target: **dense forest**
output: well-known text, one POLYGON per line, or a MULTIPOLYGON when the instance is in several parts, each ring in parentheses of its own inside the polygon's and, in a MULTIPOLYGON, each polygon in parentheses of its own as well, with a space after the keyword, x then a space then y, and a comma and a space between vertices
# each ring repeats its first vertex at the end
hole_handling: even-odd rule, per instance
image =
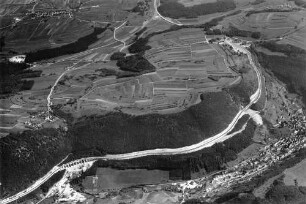
POLYGON ((0 36, 0 51, 1 53, 5 45, 5 37, 4 36, 0 36))
POLYGON ((279 52, 283 53, 288 56, 291 57, 298 57, 302 55, 306 55, 306 50, 302 49, 303 48, 296 47, 292 45, 286 44, 279 44, 275 41, 264 41, 262 42, 258 42, 256 45, 266 48, 273 52, 279 52))
POLYGON ((240 84, 236 85, 232 87, 224 89, 231 95, 232 98, 236 103, 241 105, 244 106, 248 105, 250 102, 250 96, 251 96, 250 92, 250 88, 247 82, 245 81, 241 81, 240 84))
POLYGON ((260 64, 265 68, 273 72, 274 75, 280 80, 286 84, 290 92, 296 93, 302 96, 304 104, 306 104, 306 85, 305 81, 306 71, 305 67, 306 61, 306 51, 300 48, 290 45, 286 45, 278 44, 274 42, 263 42, 256 45, 261 46, 266 48, 273 52, 279 52, 283 53, 288 56, 268 55, 262 52, 257 52, 257 57, 260 64))
POLYGON ((151 72, 155 71, 155 67, 146 59, 142 56, 143 55, 137 54, 128 56, 127 57, 125 53, 120 52, 116 52, 111 55, 110 59, 113 60, 117 61, 116 65, 122 70, 125 71, 137 72, 142 74, 144 73, 151 72))
POLYGON ((92 33, 88 35, 78 39, 77 41, 60 47, 41 50, 36 51, 34 52, 26 53, 26 62, 29 63, 35 62, 37 61, 49 59, 69 54, 73 54, 81 52, 87 50, 89 45, 90 45, 98 40, 97 36, 107 30, 108 26, 104 28, 95 27, 92 33))
POLYGON ((22 63, 0 62, 0 97, 1 98, 7 97, 7 95, 13 94, 23 90, 30 90, 35 82, 32 80, 27 80, 24 78, 28 78, 39 77, 41 73, 41 71, 37 71, 27 70, 28 67, 29 69, 29 65, 22 63))
POLYGON ((122 153, 149 149, 162 148, 175 148, 193 144, 198 142, 223 130, 232 119, 238 110, 237 105, 232 102, 226 92, 218 92, 216 93, 204 93, 201 98, 202 102, 179 113, 164 115, 154 114, 138 116, 133 116, 121 113, 112 113, 104 116, 85 118, 72 126, 69 133, 75 138, 75 147, 79 150, 98 147, 109 153, 122 153), (217 103, 214 101, 220 101, 217 103))
POLYGON ((144 1, 138 1, 137 4, 131 11, 139 14, 140 15, 144 16, 146 11, 148 11, 150 7, 149 5, 149 1, 151 0, 146 0, 144 1))
POLYGON ((251 37, 255 39, 259 39, 261 37, 261 33, 259 32, 255 32, 243 30, 241 30, 233 26, 230 26, 228 30, 224 32, 224 34, 230 37, 238 36, 241 37, 251 37))
POLYGON ((151 49, 151 46, 147 45, 148 42, 150 37, 152 37, 150 36, 152 35, 148 36, 144 38, 138 38, 140 39, 136 38, 138 39, 130 46, 129 47, 128 49, 130 53, 142 53, 143 55, 144 51, 151 49))
POLYGON ((2 151, 2 166, 6 167, 2 169, 3 181, 2 180, 3 187, 3 196, 11 192, 16 192, 21 190, 28 186, 34 180, 39 178, 51 169, 57 163, 71 152, 71 148, 69 139, 64 131, 55 129, 47 129, 31 130, 18 134, 11 134, 5 138, 1 138, 0 143, 2 151))
POLYGON ((179 4, 177 0, 161 0, 161 4, 159 8, 158 6, 158 11, 159 11, 161 15, 168 17, 177 19, 178 18, 195 18, 199 16, 204 15, 211 14, 219 12, 224 12, 232 10, 236 8, 236 6, 234 0, 217 0, 216 2, 210 3, 206 3, 189 7, 185 7, 183 4, 179 4))
POLYGON ((197 152, 185 155, 161 156, 153 156, 142 158, 133 159, 125 161, 99 161, 97 166, 106 167, 110 167, 122 169, 129 168, 137 168, 156 169, 169 170, 170 174, 174 171, 181 171, 181 179, 190 179, 190 174, 193 172, 197 172, 204 169, 208 173, 220 170, 225 168, 226 163, 233 160, 237 158, 237 154, 251 144, 254 132, 256 127, 255 123, 250 119, 245 130, 224 142, 213 145, 212 147, 206 148, 197 152))
MULTIPOLYGON (((203 94, 201 103, 187 110, 180 113, 167 115, 159 115, 155 114, 140 116, 132 116, 120 113, 114 113, 103 116, 86 118, 83 120, 70 125, 68 132, 54 129, 43 129, 26 131, 20 134, 12 134, 0 140, 2 151, 3 160, 1 165, 6 167, 3 171, 3 185, 5 194, 18 191, 28 186, 31 182, 44 174, 69 153, 73 153, 73 159, 80 158, 86 156, 100 156, 106 153, 119 153, 163 147, 179 147, 193 144, 220 131, 225 128, 229 122, 237 112, 237 107, 228 100, 224 100, 226 93, 224 92, 203 94), (215 103, 215 101, 220 101, 220 103, 215 103)), ((221 148, 217 146, 215 150, 205 150, 205 154, 202 155, 205 168, 210 171, 216 168, 220 168, 219 157, 216 153, 221 148), (209 162, 216 162, 214 165, 209 162)), ((243 139, 244 143, 236 141, 228 146, 232 152, 225 149, 220 150, 220 154, 226 156, 225 161, 236 156, 232 153, 238 151, 239 148, 245 147, 250 140, 243 139)), ((190 178, 190 169, 197 169, 197 159, 190 160, 188 155, 184 160, 184 178, 190 178)), ((150 159, 148 159, 148 165, 150 165, 150 159)), ((142 167, 147 166, 144 162, 142 167)), ((182 169, 182 164, 178 167, 182 169)), ((169 161, 170 157, 165 160, 169 161)))
POLYGON ((221 35, 221 34, 225 35, 229 37, 239 36, 240 37, 250 37, 255 39, 259 39, 261 37, 261 33, 259 32, 254 32, 245 30, 241 30, 233 26, 229 26, 229 28, 225 30, 215 29, 211 29, 206 31, 206 34, 211 35, 221 35))

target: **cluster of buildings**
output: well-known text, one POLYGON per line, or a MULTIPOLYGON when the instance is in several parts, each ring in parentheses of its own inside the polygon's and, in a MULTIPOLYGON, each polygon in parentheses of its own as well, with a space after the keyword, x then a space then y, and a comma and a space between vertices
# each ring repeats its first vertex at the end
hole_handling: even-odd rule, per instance
MULTIPOLYGON (((183 196, 188 197, 192 197, 193 194, 200 193, 206 199, 212 198, 230 191, 235 185, 244 183, 249 181, 257 175, 259 175, 277 163, 282 161, 301 149, 306 147, 306 140, 305 136, 306 128, 306 117, 304 114, 302 109, 295 104, 294 100, 290 101, 289 98, 289 104, 287 104, 284 111, 288 112, 288 117, 286 119, 282 117, 277 128, 281 128, 285 127, 290 129, 291 134, 276 141, 272 139, 269 144, 259 150, 259 153, 254 157, 247 159, 232 167, 215 175, 193 180, 194 182, 191 188, 183 188, 179 185, 175 184, 177 188, 176 191, 183 192, 183 196)), ((227 39, 224 41, 228 44, 232 44, 233 40, 227 39)), ((249 46, 247 42, 244 46, 245 47, 249 46)), ((241 45, 243 42, 235 42, 241 45)), ((241 50, 236 47, 233 50, 241 50)))
POLYGON ((28 128, 34 129, 38 129, 42 127, 40 123, 35 122, 37 121, 30 120, 28 120, 24 122, 25 126, 28 128))
POLYGON ((9 62, 14 63, 24 63, 25 61, 26 55, 17 55, 9 58, 9 62))
POLYGON ((27 13, 25 14, 32 19, 46 17, 53 17, 65 15, 70 15, 68 16, 72 17, 72 11, 68 10, 46 10, 42 11, 38 11, 27 13))
POLYGON ((259 175, 278 162, 280 162, 294 153, 301 149, 306 147, 306 139, 304 136, 306 125, 306 120, 301 110, 297 110, 294 114, 291 114, 291 120, 284 124, 292 130, 292 134, 289 136, 281 139, 276 142, 272 142, 268 145, 259 150, 259 154, 256 156, 243 161, 233 167, 226 170, 212 177, 208 177, 194 180, 194 185, 190 188, 186 188, 182 189, 179 185, 177 188, 177 191, 182 191, 185 197, 189 197, 193 194, 200 191, 204 198, 208 198, 228 192, 236 185, 249 181, 257 175, 259 175))
POLYGON ((294 2, 289 2, 287 3, 286 3, 278 5, 274 6, 276 5, 271 6, 267 6, 266 9, 276 9, 285 10, 289 10, 297 7, 294 5, 294 2))
POLYGON ((306 116, 304 116, 302 109, 299 109, 296 114, 290 113, 289 112, 289 116, 292 116, 288 119, 290 120, 282 121, 280 121, 278 125, 278 127, 287 127, 293 130, 294 130, 294 134, 300 135, 301 134, 305 134, 306 132, 306 125, 305 127, 306 120, 306 116))
POLYGON ((54 117, 49 115, 48 111, 44 111, 40 113, 39 114, 34 116, 35 115, 32 115, 29 117, 30 119, 24 122, 25 126, 32 129, 38 129, 42 128, 42 124, 46 122, 47 121, 51 121, 51 123, 54 117))

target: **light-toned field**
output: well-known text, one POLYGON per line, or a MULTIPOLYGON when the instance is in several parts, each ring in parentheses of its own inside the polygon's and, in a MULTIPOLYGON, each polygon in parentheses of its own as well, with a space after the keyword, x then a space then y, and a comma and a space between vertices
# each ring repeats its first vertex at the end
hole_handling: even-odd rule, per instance
POLYGON ((155 184, 164 182, 169 180, 169 171, 153 170, 137 169, 133 170, 131 169, 123 170, 119 170, 108 168, 97 168, 96 175, 92 176, 87 176, 83 182, 83 184, 85 191, 98 193, 104 190, 111 189, 120 189, 137 185, 146 184, 155 184))
POLYGON ((284 180, 285 185, 295 185, 295 179, 299 187, 300 186, 306 186, 306 173, 305 175, 306 169, 306 161, 305 159, 299 163, 291 168, 286 169, 284 172, 285 175, 284 180))
POLYGON ((129 38, 131 34, 132 34, 138 31, 140 27, 141 26, 123 26, 116 30, 116 38, 120 40, 125 40, 129 38))
POLYGON ((306 12, 299 12, 302 17, 303 15, 303 18, 297 27, 293 30, 287 33, 286 34, 281 41, 278 42, 284 44, 289 44, 294 46, 302 48, 302 49, 306 49, 306 20, 304 19, 306 16, 306 12))
POLYGON ((209 3, 213 3, 217 1, 215 0, 178 0, 178 2, 182 4, 186 7, 196 6, 197 5, 209 3))

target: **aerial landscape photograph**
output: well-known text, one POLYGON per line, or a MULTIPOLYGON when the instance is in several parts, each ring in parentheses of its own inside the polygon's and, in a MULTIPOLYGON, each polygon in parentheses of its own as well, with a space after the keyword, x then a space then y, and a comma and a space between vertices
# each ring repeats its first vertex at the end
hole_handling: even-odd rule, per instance
POLYGON ((306 204, 306 0, 0 0, 0 204, 51 204, 55 203, 72 204, 306 204))

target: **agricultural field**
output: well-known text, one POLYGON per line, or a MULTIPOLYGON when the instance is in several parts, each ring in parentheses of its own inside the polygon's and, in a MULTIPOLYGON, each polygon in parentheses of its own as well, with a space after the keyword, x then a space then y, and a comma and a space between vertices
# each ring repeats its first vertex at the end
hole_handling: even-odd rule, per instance
MULTIPOLYGON (((100 85, 106 76, 115 77, 124 77, 129 74, 118 69, 114 62, 109 62, 110 55, 121 47, 124 41, 135 36, 141 27, 137 25, 133 26, 130 21, 116 31, 116 40, 114 37, 114 31, 113 27, 118 27, 124 22, 115 22, 107 27, 105 23, 94 23, 94 29, 92 23, 81 21, 76 18, 72 18, 65 16, 61 16, 57 18, 51 17, 43 20, 31 19, 27 19, 21 24, 9 30, 0 30, 9 34, 5 39, 4 53, 12 49, 19 52, 28 52, 26 61, 30 63, 36 63, 30 69, 35 75, 28 74, 29 77, 22 77, 31 83, 27 89, 16 94, 8 97, 10 100, 6 100, 4 108, 6 112, 1 116, 2 123, 0 128, 1 136, 14 132, 30 129, 34 126, 50 127, 56 127, 63 125, 61 120, 49 123, 45 121, 45 112, 47 108, 47 98, 50 93, 51 88, 62 73, 69 68, 73 67, 77 71, 72 71, 61 79, 55 89, 52 98, 53 105, 57 105, 68 104, 70 113, 74 111, 70 104, 87 93, 91 86, 100 85), (39 113, 44 113, 35 118, 30 115, 36 115, 39 113), (18 115, 18 118, 13 117, 9 114, 18 115), (30 120, 31 125, 27 126, 30 120), (27 43, 32 44, 29 47, 27 43), (45 61, 37 62, 41 60, 45 61)), ((132 13, 134 19, 136 19, 138 14, 132 13)))
POLYGON ((306 50, 306 23, 303 27, 299 27, 299 29, 297 29, 289 33, 285 36, 284 35, 283 39, 278 42, 280 44, 288 44, 293 46, 302 48, 302 49, 306 50))
MULTIPOLYGON (((61 96, 55 98, 62 98, 69 97, 65 92, 74 92, 78 93, 77 100, 77 112, 84 112, 96 103, 101 111, 109 111, 115 108, 130 114, 159 113, 171 113, 181 111, 200 102, 200 93, 221 91, 224 88, 239 83, 240 75, 230 67, 238 65, 239 61, 233 61, 231 57, 233 54, 216 44, 209 44, 204 34, 200 29, 186 30, 183 29, 177 32, 170 32, 154 36, 148 44, 153 48, 145 52, 144 56, 150 63, 156 67, 156 71, 139 76, 123 78, 117 78, 110 76, 105 78, 95 77, 88 71, 94 69, 93 66, 86 70, 86 75, 80 81, 80 76, 75 75, 69 79, 69 85, 60 88, 67 91, 57 91, 56 94, 61 92, 61 96), (81 92, 81 84, 87 83, 94 79, 91 88, 85 92, 81 92), (84 78, 91 76, 89 81, 84 78)), ((120 72, 115 65, 111 66, 111 61, 103 64, 102 68, 109 70, 113 70, 113 74, 120 72)), ((74 75, 74 71, 70 74, 74 75)))
MULTIPOLYGON (((257 39, 264 40, 279 40, 279 43, 284 44, 290 44, 298 47, 305 48, 305 30, 306 22, 305 20, 306 14, 305 10, 294 3, 294 1, 278 0, 274 0, 270 1, 257 1, 252 3, 250 1, 241 1, 239 6, 237 1, 237 7, 243 8, 246 7, 249 9, 244 9, 234 15, 229 15, 221 20, 215 28, 226 33, 226 31, 236 30, 234 36, 236 33, 239 37, 239 31, 242 33, 253 32, 257 32, 257 39), (252 4, 252 8, 248 6, 247 3, 248 2, 252 4)), ((242 38, 247 36, 241 35, 242 38)), ((250 40, 254 40, 255 39, 247 38, 250 40)))
MULTIPOLYGON (((0 129, 1 146, 3 153, 0 178, 4 191, 4 197, 9 196, 31 185, 67 155, 69 161, 90 156, 102 156, 110 154, 121 154, 142 155, 134 151, 160 152, 151 156, 121 160, 125 156, 117 155, 118 160, 99 160, 81 177, 70 183, 72 188, 87 194, 88 202, 103 203, 177 203, 186 199, 171 189, 163 189, 164 183, 199 178, 237 164, 258 153, 258 149, 289 133, 289 128, 280 129, 276 127, 280 120, 290 116, 283 107, 294 97, 296 106, 301 97, 306 102, 304 60, 306 44, 306 12, 299 4, 302 0, 114 0, 47 0, 38 2, 7 0, 7 5, 0 1, 0 31, 2 56, 8 55, 6 61, 16 54, 26 54, 24 67, 10 67, 1 82, 0 117, 1 124, 0 129), (213 139, 200 150, 185 154, 186 150, 176 150, 180 154, 164 155, 164 148, 191 148, 186 146, 200 144, 206 139, 213 139), (248 48, 252 56, 244 54, 231 43, 248 48), (291 94, 289 95, 281 82, 285 83, 291 94), (151 184, 160 184, 156 189, 151 184), (221 142, 206 147, 216 141, 221 142)), ((300 178, 300 185, 305 185, 305 179, 302 174, 306 162, 285 171, 284 183, 291 186, 296 184, 295 179, 300 178)), ((28 196, 41 198, 51 184, 50 180, 28 196)), ((197 189, 187 191, 194 196, 197 189)), ((268 195, 275 196, 272 187, 268 195)), ((211 183, 203 183, 203 188, 211 183)), ((52 201, 42 200, 47 203, 52 201)))
MULTIPOLYGON (((76 70, 80 70, 80 72, 76 74, 76 80, 74 85, 72 82, 66 86, 64 82, 60 82, 54 91, 55 93, 51 100, 54 100, 54 104, 59 104, 56 102, 66 103, 75 98, 80 97, 83 92, 85 93, 86 88, 92 84, 93 77, 100 79, 105 78, 104 70, 100 71, 94 71, 104 68, 119 70, 114 64, 104 66, 106 60, 109 60, 110 53, 114 52, 123 43, 114 40, 112 31, 111 33, 101 34, 98 37, 93 43, 88 45, 91 49, 71 55, 67 54, 63 56, 57 56, 51 60, 38 63, 31 67, 29 72, 38 74, 28 74, 29 77, 23 78, 23 80, 31 81, 33 83, 29 89, 21 91, 18 93, 8 97, 9 99, 1 100, 1 104, 5 106, 0 108, 5 111, 1 117, 1 125, 0 132, 6 135, 11 132, 16 132, 34 128, 27 125, 27 121, 31 121, 31 125, 52 126, 58 127, 59 124, 63 125, 61 121, 55 121, 51 123, 44 122, 46 115, 43 114, 38 117, 32 118, 32 116, 45 111, 47 108, 47 97, 49 94, 51 88, 60 75, 69 67, 74 66, 76 70), (18 118, 10 116, 15 114, 18 118), (82 75, 86 75, 82 81, 82 75)), ((27 59, 30 60, 43 59, 48 53, 61 53, 64 48, 59 48, 56 52, 52 49, 38 51, 32 54, 33 57, 27 59)), ((85 43, 79 40, 75 46, 81 47, 88 42, 85 43)), ((66 75, 62 81, 69 79, 70 75, 66 75)), ((71 77, 76 73, 72 70, 71 77)), ((67 50, 72 49, 68 46, 66 46, 67 50)), ((112 74, 117 73, 114 70, 112 74)))
MULTIPOLYGON (((70 62, 62 62, 55 65, 38 65, 31 70, 34 71, 43 70, 40 77, 30 78, 26 79, 33 81, 33 85, 30 90, 24 90, 9 97, 5 99, 0 99, 1 105, 0 110, 3 110, 3 114, 1 116, 1 125, 0 132, 6 133, 24 131, 22 130, 32 129, 26 123, 26 121, 31 120, 31 116, 43 111, 46 109, 47 100, 47 95, 49 94, 49 90, 58 76, 58 73, 62 72, 66 66, 70 66, 70 62), (12 117, 17 116, 19 117, 12 117)), ((44 116, 41 116, 31 122, 37 124, 42 124, 44 120, 44 116)))
MULTIPOLYGON (((139 115, 155 113, 163 114, 176 113, 183 111, 201 102, 201 93, 219 92, 241 82, 241 74, 239 70, 243 64, 249 64, 244 58, 236 55, 224 46, 209 43, 209 40, 216 36, 206 36, 203 30, 199 28, 185 28, 174 31, 162 32, 171 26, 168 22, 152 20, 147 24, 146 29, 139 33, 142 28, 142 23, 136 23, 136 21, 142 22, 151 15, 150 10, 143 13, 135 12, 126 12, 134 9, 138 1, 85 1, 71 18, 68 14, 44 19, 36 18, 29 18, 6 32, 11 32, 5 42, 5 49, 16 48, 20 51, 29 51, 28 43, 32 44, 31 49, 36 50, 35 43, 39 46, 44 46, 44 49, 29 53, 27 60, 32 63, 38 60, 46 60, 33 66, 31 70, 41 72, 40 76, 26 79, 34 82, 30 89, 10 97, 8 109, 13 111, 9 113, 23 116, 17 121, 5 116, 6 123, 3 132, 9 132, 8 128, 26 129, 29 127, 23 123, 29 119, 29 113, 33 114, 46 110, 47 98, 53 85, 60 75, 68 69, 74 68, 62 77, 54 89, 51 99, 53 106, 78 118, 86 115, 110 113, 114 110, 133 115, 139 115), (137 74, 132 71, 122 70, 115 61, 111 61, 110 58, 114 52, 123 47, 122 42, 131 43, 140 36, 144 37, 160 31, 162 33, 151 36, 147 44, 151 49, 145 51, 142 57, 148 61, 155 70, 153 72, 137 74), (110 25, 106 26, 105 19, 95 15, 99 11, 102 15, 101 8, 106 10, 111 7, 116 10, 111 10, 112 16, 107 16, 110 25), (49 54, 53 52, 52 59, 48 59, 49 54), (96 20, 90 20, 91 16, 96 16, 96 20), (114 30, 117 31, 114 39, 114 30)), ((54 1, 43 4, 27 4, 21 5, 17 12, 28 12, 30 8, 39 11, 44 8, 53 9, 65 9, 67 5, 54 1)), ((35 124, 48 125, 43 122, 45 115, 43 115, 36 121, 31 119, 35 124)), ((123 52, 129 54, 129 49, 123 49, 123 52)), ((250 76, 254 73, 250 71, 250 76)))
POLYGON ((226 20, 233 26, 241 30, 256 31, 262 32, 261 33, 262 38, 267 39, 276 38, 284 35, 295 30, 305 26, 305 23, 303 19, 306 13, 303 11, 299 12, 267 12, 252 14, 246 17, 242 14, 238 16, 233 19, 226 20))
MULTIPOLYGON (((60 16, 43 19, 28 19, 22 24, 9 31, 14 35, 6 41, 5 49, 17 48, 27 54, 26 60, 29 64, 28 71, 36 72, 35 76, 23 77, 34 84, 13 94, 4 96, 0 118, 4 123, 0 128, 1 136, 10 134, 14 135, 23 131, 27 136, 14 145, 25 142, 30 148, 37 148, 29 138, 36 131, 35 141, 47 129, 60 131, 69 148, 64 150, 55 143, 50 142, 61 149, 54 148, 55 155, 69 152, 82 155, 84 151, 96 149, 101 154, 107 153, 112 154, 160 148, 176 148, 197 143, 218 133, 225 129, 240 109, 239 97, 248 97, 257 88, 255 72, 249 67, 247 57, 236 53, 224 45, 209 40, 216 36, 207 36, 202 28, 171 27, 170 23, 157 18, 151 19, 143 30, 143 21, 150 16, 150 12, 131 12, 137 3, 128 5, 126 1, 87 1, 75 13, 60 16), (34 46, 29 50, 25 50, 27 41, 40 46, 47 46, 42 49, 34 46), (109 10, 107 14, 101 12, 101 8, 109 10), (125 59, 113 59, 116 54, 125 59), (64 32, 68 29, 71 36, 64 32), (137 52, 137 43, 141 51, 137 52), (21 42, 14 41, 17 37, 21 42), (240 84, 238 89, 232 89, 240 84), (27 35, 21 36, 22 31, 27 35), (106 24, 104 20, 110 20, 106 24)), ((168 180, 168 173, 160 172, 152 174, 141 170, 137 175, 144 175, 140 180, 115 180, 118 178, 131 177, 135 172, 126 175, 118 170, 117 174, 108 173, 109 183, 99 182, 101 189, 127 187, 144 183, 168 180)), ((23 157, 25 166, 29 167, 40 159, 29 162, 23 157)), ((66 5, 55 2, 48 4, 63 9, 66 5)), ((88 177, 88 188, 92 188, 95 178, 88 177)), ((15 160, 5 159, 11 166, 16 165, 15 160)), ((14 152, 6 148, 7 155, 11 158, 14 152)), ((9 179, 15 181, 14 173, 9 173, 9 179)), ((31 179, 37 178, 42 171, 38 171, 31 179)), ((29 168, 20 170, 20 176, 23 171, 30 172, 29 168)), ((45 6, 38 4, 33 8, 37 9, 45 6)), ((99 174, 105 180, 105 171, 99 174)), ((32 181, 25 181, 21 185, 26 185, 32 181)), ((38 148, 40 153, 46 150, 38 148)), ((54 157, 54 161, 61 157, 54 157)), ((9 144, 14 142, 8 139, 9 144)), ((35 156, 40 154, 35 152, 35 156)))
MULTIPOLYGON (((293 2, 294 1, 282 0, 234 0, 232 4, 231 1, 226 1, 221 7, 217 7, 221 9, 219 12, 214 12, 214 9, 210 9, 209 11, 205 12, 205 8, 200 10, 205 14, 195 15, 199 12, 193 11, 186 12, 188 10, 192 10, 193 6, 191 6, 189 6, 195 3, 199 3, 200 1, 179 1, 167 1, 166 6, 170 7, 171 3, 169 2, 176 2, 179 8, 175 10, 175 9, 170 8, 164 12, 171 14, 174 13, 172 17, 176 19, 180 22, 185 25, 198 25, 206 23, 210 21, 219 19, 219 21, 225 20, 221 24, 225 29, 231 25, 236 26, 241 30, 248 29, 252 29, 249 31, 254 31, 256 26, 252 26, 254 22, 257 27, 263 27, 262 30, 265 30, 268 25, 269 27, 269 22, 262 24, 259 20, 256 25, 256 21, 263 16, 261 20, 265 20, 265 13, 283 13, 292 11, 294 13, 299 10, 304 11, 293 2), (223 10, 221 8, 227 6, 228 3, 229 5, 228 9, 223 10), (251 16, 253 17, 249 20, 247 19, 251 16), (249 14, 254 13, 254 16, 249 14), (186 5, 182 6, 184 2, 186 5)), ((281 16, 277 17, 277 15, 274 19, 276 24, 280 24, 270 28, 275 32, 276 30, 280 30, 279 26, 284 26, 279 22, 286 17, 281 16)), ((206 5, 212 4, 211 5, 218 3, 218 0, 214 3, 209 1, 201 1, 204 3, 193 7, 205 6, 206 9, 210 7, 206 5)), ((289 20, 287 23, 292 23, 291 17, 295 24, 297 20, 295 16, 288 16, 289 20)), ((271 21, 272 25, 274 22, 271 21)), ((284 28, 282 31, 285 32, 284 28)))

